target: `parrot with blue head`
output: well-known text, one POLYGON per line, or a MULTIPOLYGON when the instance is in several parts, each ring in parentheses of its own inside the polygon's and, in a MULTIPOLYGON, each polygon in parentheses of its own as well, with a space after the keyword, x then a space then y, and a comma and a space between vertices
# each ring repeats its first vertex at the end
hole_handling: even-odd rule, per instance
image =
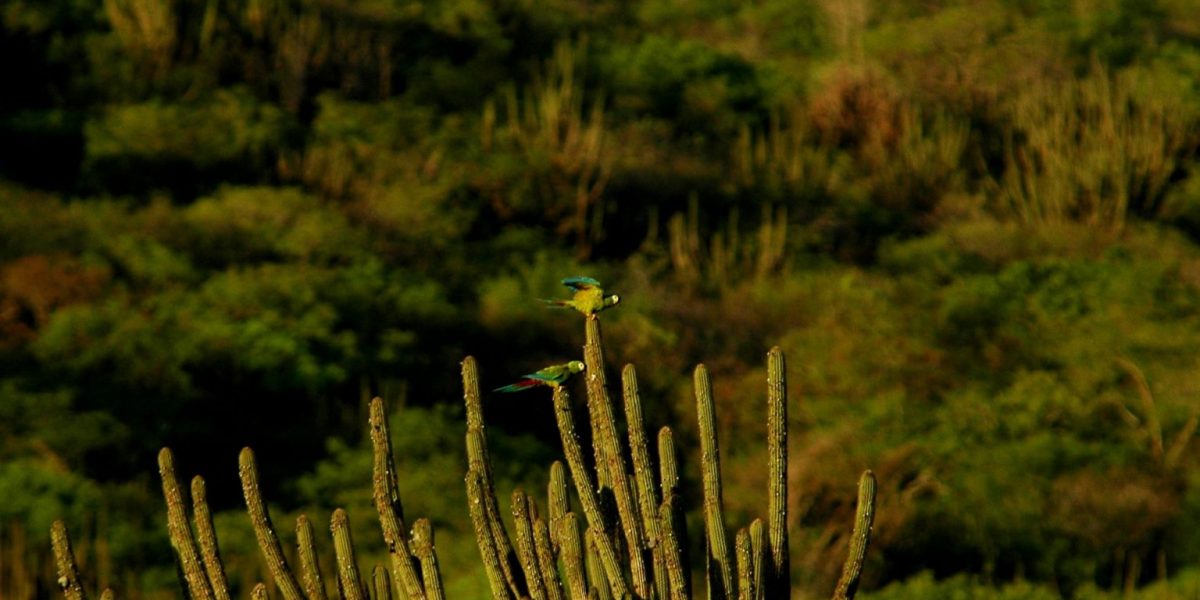
POLYGON ((549 366, 530 374, 524 375, 518 382, 497 388, 493 391, 508 393, 521 391, 540 386, 557 387, 567 381, 571 375, 584 371, 586 367, 584 363, 578 360, 562 364, 549 366))
POLYGON ((605 291, 598 280, 590 277, 570 277, 562 280, 563 284, 574 292, 572 298, 568 300, 542 300, 547 304, 553 307, 574 309, 583 314, 590 317, 608 308, 615 306, 620 302, 620 298, 615 294, 606 295, 605 291))

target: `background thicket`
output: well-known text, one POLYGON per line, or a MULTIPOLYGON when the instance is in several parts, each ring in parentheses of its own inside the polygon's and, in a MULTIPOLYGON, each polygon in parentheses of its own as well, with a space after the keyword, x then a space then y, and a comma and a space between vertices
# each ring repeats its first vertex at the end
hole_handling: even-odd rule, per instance
MULTIPOLYGON (((880 481, 875 535, 863 581, 864 596, 884 598, 1073 596, 1086 599, 1144 587, 1147 597, 1194 597, 1200 570, 1200 452, 1194 439, 1200 383, 1200 12, 1191 0, 979 0, 968 2, 825 0, 586 2, 331 0, 7 0, 0 15, 0 498, 0 597, 47 598, 54 586, 46 534, 54 517, 67 519, 86 570, 127 598, 166 598, 178 593, 153 466, 158 447, 171 445, 184 472, 205 474, 232 583, 243 595, 264 576, 232 471, 239 447, 254 445, 264 465, 263 484, 279 515, 305 512, 321 523, 335 504, 347 507, 365 565, 384 554, 372 524, 366 400, 378 393, 389 403, 404 502, 433 521, 448 595, 477 598, 487 589, 465 513, 458 360, 478 356, 485 389, 580 353, 576 320, 544 310, 535 298, 557 295, 560 276, 589 273, 623 298, 605 317, 610 364, 637 363, 648 423, 678 422, 680 443, 691 444, 689 369, 703 359, 712 371, 724 457, 726 518, 744 523, 764 490, 762 352, 778 343, 791 359, 793 588, 805 596, 828 596, 845 552, 858 472, 870 466, 880 481)), ((540 488, 558 446, 548 397, 487 397, 498 488, 540 488)), ((698 468, 684 452, 684 486, 696 490, 698 468)))

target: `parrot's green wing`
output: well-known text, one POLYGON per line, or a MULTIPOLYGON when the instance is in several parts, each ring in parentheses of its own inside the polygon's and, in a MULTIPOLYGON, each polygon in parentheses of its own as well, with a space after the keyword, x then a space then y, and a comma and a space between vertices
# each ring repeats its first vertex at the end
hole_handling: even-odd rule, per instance
POLYGON ((523 376, 530 379, 551 383, 561 383, 566 380, 569 373, 568 369, 562 365, 554 365, 542 369, 534 373, 523 376))
POLYGON ((600 282, 593 278, 580 276, 578 277, 570 277, 562 280, 562 284, 573 290, 578 291, 601 288, 600 282))

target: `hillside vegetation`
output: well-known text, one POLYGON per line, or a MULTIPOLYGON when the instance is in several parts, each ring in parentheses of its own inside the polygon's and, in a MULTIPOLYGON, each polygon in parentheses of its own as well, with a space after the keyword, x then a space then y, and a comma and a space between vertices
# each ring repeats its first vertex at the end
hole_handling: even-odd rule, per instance
MULTIPOLYGON (((637 364, 647 424, 675 423, 679 445, 696 448, 690 371, 703 360, 712 374, 729 522, 747 523, 763 499, 766 349, 780 345, 790 365, 792 590, 801 597, 829 597, 844 559, 858 473, 870 467, 878 478, 878 507, 860 598, 1101 598, 1127 591, 1155 598, 1194 598, 1200 578, 1200 402, 1200 14, 1192 0, 977 0, 969 2, 834 0, 649 0, 642 2, 430 0, 6 0, 0 16, 0 406, 0 597, 48 598, 55 586, 47 534, 54 518, 67 521, 86 573, 132 600, 179 596, 154 465, 159 447, 173 447, 183 472, 205 475, 231 584, 242 597, 265 576, 233 471, 240 447, 254 446, 275 514, 326 518, 335 505, 346 507, 364 565, 386 556, 373 516, 367 400, 378 394, 390 406, 399 485, 410 510, 432 521, 448 598, 482 598, 488 589, 465 509, 461 358, 477 356, 484 390, 581 355, 578 322, 537 302, 562 295, 561 277, 590 274, 622 297, 604 316, 608 365, 637 364)), ((547 465, 560 457, 554 412, 545 395, 485 396, 498 489, 545 489, 547 465)), ((683 488, 699 499, 699 467, 681 452, 683 488)), ((701 520, 699 502, 685 507, 693 531, 701 520)))

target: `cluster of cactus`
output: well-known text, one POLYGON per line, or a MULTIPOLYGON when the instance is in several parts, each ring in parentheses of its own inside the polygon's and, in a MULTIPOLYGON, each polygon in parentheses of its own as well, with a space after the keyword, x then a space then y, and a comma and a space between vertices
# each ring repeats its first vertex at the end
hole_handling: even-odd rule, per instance
MULTIPOLYGON (((511 506, 514 537, 509 537, 496 497, 486 439, 476 360, 469 357, 461 364, 468 429, 466 439, 468 457, 467 496, 476 537, 493 595, 498 600, 626 599, 685 600, 693 596, 673 434, 668 426, 658 430, 658 478, 652 468, 635 368, 629 364, 621 371, 626 437, 620 435, 606 381, 599 318, 591 314, 586 319, 585 363, 588 420, 593 444, 592 470, 586 463, 567 389, 553 385, 553 404, 567 467, 556 460, 550 467, 546 517, 542 516, 533 497, 521 489, 513 490, 511 506), (569 470, 584 521, 570 510, 565 471, 569 470)), ((769 484, 766 526, 760 518, 736 532, 733 554, 729 547, 723 513, 719 451, 710 378, 703 364, 695 368, 694 383, 701 451, 705 553, 705 598, 748 600, 791 597, 787 521, 788 491, 786 370, 783 353, 775 347, 768 354, 768 408, 767 441, 769 484)), ((855 596, 873 520, 875 479, 868 470, 860 478, 858 503, 848 556, 833 596, 837 600, 855 596)))
MULTIPOLYGON (((593 314, 586 318, 585 358, 588 419, 594 451, 590 469, 582 447, 567 389, 552 385, 554 409, 566 461, 551 464, 545 515, 532 496, 519 488, 512 493, 513 537, 509 535, 496 496, 487 444, 476 362, 470 356, 462 362, 468 465, 466 484, 469 511, 489 585, 496 600, 684 599, 700 596, 693 588, 673 432, 666 426, 657 435, 658 477, 651 463, 635 369, 629 364, 621 372, 626 438, 621 437, 606 381, 599 319, 593 314), (572 511, 568 488, 568 470, 583 517, 572 511)), ((710 378, 703 364, 695 368, 694 381, 701 451, 704 529, 704 598, 749 600, 791 597, 787 520, 788 490, 786 374, 783 353, 776 347, 768 354, 768 408, 767 441, 769 482, 766 526, 760 518, 737 531, 731 554, 724 521, 719 456, 710 378)), ((444 598, 431 527, 427 519, 416 520, 407 536, 383 402, 377 398, 370 404, 370 435, 373 447, 373 494, 391 566, 375 565, 369 586, 360 577, 346 512, 334 510, 331 522, 339 598, 354 600, 438 600, 444 598)), ((171 542, 176 553, 187 595, 194 600, 227 600, 231 599, 202 477, 193 478, 191 488, 193 530, 170 450, 165 447, 158 456, 171 542)), ((239 471, 247 509, 263 557, 283 600, 329 600, 316 552, 312 525, 303 514, 296 521, 299 579, 288 564, 260 492, 254 453, 246 447, 239 457, 239 471)), ((875 481, 869 470, 860 478, 858 504, 848 557, 834 593, 835 600, 854 597, 872 525, 875 481)), ((85 600, 67 529, 60 520, 53 525, 51 537, 62 591, 68 600, 85 600)), ((269 598, 267 586, 259 582, 251 592, 254 599, 269 598)), ((112 600, 113 592, 105 589, 100 599, 112 600)))
MULTIPOLYGON (((383 400, 375 398, 370 405, 370 435, 373 446, 373 495, 390 560, 390 570, 379 564, 374 567, 369 585, 360 575, 346 512, 340 508, 333 511, 330 526, 337 569, 336 584, 339 598, 346 600, 391 600, 393 596, 415 600, 442 600, 444 596, 431 525, 427 519, 416 519, 407 538, 401 499, 399 495, 383 400)), ((197 475, 191 483, 194 530, 187 517, 187 507, 176 474, 172 452, 165 447, 159 452, 158 463, 167 509, 168 532, 180 566, 185 591, 191 600, 230 600, 231 594, 221 559, 213 521, 206 499, 205 479, 197 475)), ((316 549, 313 526, 303 513, 296 518, 297 555, 299 560, 299 579, 287 561, 259 489, 256 461, 252 450, 244 447, 239 458, 239 472, 247 510, 260 550, 280 595, 285 600, 329 600, 316 549)), ((67 600, 86 600, 67 530, 60 520, 52 526, 52 543, 59 575, 58 582, 67 600)), ((250 595, 257 600, 270 597, 266 585, 259 582, 250 595)), ((106 588, 100 599, 111 600, 115 595, 106 588)))

